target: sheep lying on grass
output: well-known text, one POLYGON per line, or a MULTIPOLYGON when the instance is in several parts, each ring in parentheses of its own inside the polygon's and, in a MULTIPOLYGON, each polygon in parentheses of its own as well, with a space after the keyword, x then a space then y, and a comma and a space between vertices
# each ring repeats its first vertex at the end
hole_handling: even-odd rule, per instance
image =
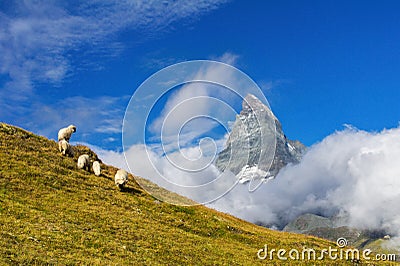
POLYGON ((101 169, 99 161, 94 161, 92 165, 92 167, 93 171, 96 176, 100 176, 101 172, 101 169))
POLYGON ((76 132, 76 127, 73 125, 71 125, 65 128, 60 129, 58 133, 58 141, 65 139, 68 143, 70 139, 72 133, 76 132))
POLYGON ((59 147, 59 151, 63 154, 61 155, 72 157, 74 156, 74 153, 71 145, 64 139, 63 139, 58 142, 59 147))
POLYGON ((78 159, 77 166, 79 169, 83 169, 89 171, 90 171, 90 164, 89 155, 85 154, 81 155, 80 155, 78 159))
POLYGON ((115 179, 115 184, 122 190, 125 186, 128 181, 128 174, 125 170, 121 169, 119 169, 115 175, 114 181, 115 179))

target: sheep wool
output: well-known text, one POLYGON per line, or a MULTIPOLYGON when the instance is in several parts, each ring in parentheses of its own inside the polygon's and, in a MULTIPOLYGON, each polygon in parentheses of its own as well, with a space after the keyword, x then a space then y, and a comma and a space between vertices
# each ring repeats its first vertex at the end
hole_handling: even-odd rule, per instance
POLYGON ((77 166, 80 169, 84 169, 88 171, 90 171, 90 164, 89 155, 85 154, 81 155, 80 155, 78 159, 77 166))
POLYGON ((115 184, 121 189, 123 189, 128 181, 128 174, 125 170, 121 169, 119 169, 115 175, 115 184))
POLYGON ((100 176, 101 172, 101 169, 99 161, 94 161, 92 165, 92 167, 93 171, 96 176, 100 176))
POLYGON ((72 125, 69 126, 65 128, 60 129, 58 133, 58 141, 65 139, 68 143, 70 139, 72 133, 76 132, 76 126, 72 125))
POLYGON ((59 147, 59 151, 63 154, 61 155, 67 156, 65 155, 72 157, 74 156, 74 153, 71 145, 64 139, 58 142, 59 147))

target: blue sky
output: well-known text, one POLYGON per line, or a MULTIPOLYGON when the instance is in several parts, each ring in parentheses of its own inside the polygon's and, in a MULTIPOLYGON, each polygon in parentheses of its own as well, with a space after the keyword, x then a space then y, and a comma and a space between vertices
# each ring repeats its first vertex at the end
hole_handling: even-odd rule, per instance
POLYGON ((78 128, 73 140, 92 144, 105 149, 117 150, 121 148, 121 126, 125 109, 136 88, 151 75, 166 66, 187 60, 229 58, 235 66, 246 73, 260 85, 289 138, 298 139, 309 146, 347 124, 370 132, 398 126, 400 118, 400 19, 398 12, 400 5, 398 1, 145 1, 134 1, 88 1, 84 4, 74 1, 0 1, 0 120, 19 126, 54 139, 59 128, 74 122, 78 128))

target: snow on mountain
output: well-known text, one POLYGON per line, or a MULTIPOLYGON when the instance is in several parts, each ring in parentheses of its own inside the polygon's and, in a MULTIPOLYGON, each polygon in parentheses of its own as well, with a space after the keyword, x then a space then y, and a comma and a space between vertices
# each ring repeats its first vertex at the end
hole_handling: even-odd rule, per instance
POLYGON ((259 169, 257 165, 251 166, 247 165, 246 164, 236 176, 239 180, 240 181, 238 182, 243 184, 248 182, 253 178, 273 178, 273 176, 267 171, 266 171, 259 169))

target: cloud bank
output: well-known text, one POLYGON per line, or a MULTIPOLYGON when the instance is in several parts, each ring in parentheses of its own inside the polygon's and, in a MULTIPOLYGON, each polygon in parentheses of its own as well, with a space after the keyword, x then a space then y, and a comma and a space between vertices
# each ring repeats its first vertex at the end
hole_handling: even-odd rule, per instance
POLYGON ((214 203, 213 207, 233 214, 253 222, 270 225, 274 224, 281 227, 294 218, 303 213, 314 213, 329 216, 338 214, 348 216, 348 224, 359 228, 372 229, 384 229, 393 234, 400 235, 400 208, 398 204, 400 197, 400 128, 385 130, 379 133, 370 133, 350 128, 330 135, 319 143, 312 146, 298 165, 290 165, 280 171, 276 179, 265 184, 254 193, 249 194, 243 186, 238 186, 225 197, 214 203))

